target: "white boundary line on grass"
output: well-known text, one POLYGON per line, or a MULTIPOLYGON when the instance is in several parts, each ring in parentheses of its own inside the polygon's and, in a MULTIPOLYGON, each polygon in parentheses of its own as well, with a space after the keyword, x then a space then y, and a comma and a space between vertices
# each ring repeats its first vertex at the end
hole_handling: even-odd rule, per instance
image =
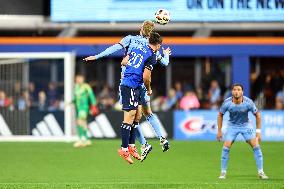
POLYGON ((49 136, 51 137, 39 136, 16 136, 14 135, 10 137, 2 136, 0 138, 0 142, 73 142, 77 140, 79 138, 75 136, 71 137, 67 140, 63 137, 49 136))
MULTIPOLYGON (((47 183, 0 183, 0 185, 6 185, 4 184, 11 185, 25 185, 23 184, 31 185, 35 184, 44 185, 68 185, 66 184, 72 185, 76 185, 74 184, 81 185, 89 185, 94 184, 103 185, 122 184, 147 184, 152 185, 156 184, 167 185, 184 185, 191 184, 210 185, 228 185, 239 184, 260 185, 264 185, 262 184, 269 185, 267 184, 272 185, 270 184, 277 185, 283 185, 284 182, 275 183, 269 182, 269 180, 264 181, 265 180, 259 180, 259 183, 252 183, 238 182, 226 183, 222 183, 220 180, 220 183, 206 183, 196 182, 178 183, 171 183, 153 182, 125 182, 127 181, 119 182, 115 182, 111 183, 107 182, 86 182, 82 183, 78 182, 79 183, 74 182, 66 183, 51 183, 53 182, 47 183)), ((270 180, 270 181, 274 181, 272 180, 270 180)))

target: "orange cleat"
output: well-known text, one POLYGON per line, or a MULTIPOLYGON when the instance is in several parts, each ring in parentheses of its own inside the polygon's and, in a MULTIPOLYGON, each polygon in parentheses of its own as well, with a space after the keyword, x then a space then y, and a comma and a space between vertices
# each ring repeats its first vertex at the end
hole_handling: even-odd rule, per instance
POLYGON ((120 156, 130 164, 133 164, 133 160, 131 159, 130 154, 128 151, 124 151, 120 148, 119 150, 118 148, 118 152, 119 156, 120 156))
POLYGON ((133 147, 129 146, 128 147, 129 152, 135 159, 140 160, 141 160, 141 158, 137 150, 136 146, 133 147))

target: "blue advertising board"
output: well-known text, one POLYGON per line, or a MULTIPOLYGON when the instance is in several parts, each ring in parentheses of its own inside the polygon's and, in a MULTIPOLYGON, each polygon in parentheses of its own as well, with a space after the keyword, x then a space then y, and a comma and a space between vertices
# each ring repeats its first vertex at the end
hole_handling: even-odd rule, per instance
POLYGON ((171 21, 207 22, 234 22, 257 21, 284 21, 284 0, 138 0, 76 0, 51 0, 51 21, 67 22, 71 21, 75 22, 80 21, 86 22, 91 21, 103 22, 122 21, 142 21, 146 19, 154 20, 154 13, 159 9, 163 8, 169 10, 171 14, 171 21))
MULTIPOLYGON (((179 140, 216 140, 217 128, 217 119, 218 111, 204 110, 198 110, 194 111, 174 111, 174 139, 179 140)), ((262 141, 284 141, 284 111, 261 111, 262 125, 262 141)), ((225 113, 223 121, 223 132, 225 132, 229 118, 229 113, 225 113)), ((255 125, 255 117, 249 112, 249 117, 251 124, 255 125)), ((242 135, 239 135, 238 140, 243 140, 242 135)))

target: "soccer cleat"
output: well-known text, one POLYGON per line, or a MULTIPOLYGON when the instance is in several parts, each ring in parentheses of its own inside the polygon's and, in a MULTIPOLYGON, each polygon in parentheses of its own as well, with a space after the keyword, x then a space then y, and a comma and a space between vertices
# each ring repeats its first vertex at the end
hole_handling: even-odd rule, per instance
POLYGON ((222 171, 219 177, 219 179, 226 179, 226 172, 224 171, 222 171))
POLYGON ((265 180, 269 179, 269 177, 263 172, 259 172, 258 175, 260 179, 265 180))
POLYGON ((147 143, 141 147, 141 162, 142 162, 146 159, 148 155, 151 151, 152 150, 152 146, 149 144, 147 143))
POLYGON ((135 159, 140 160, 141 160, 141 158, 137 150, 136 146, 133 147, 129 146, 128 147, 129 152, 135 159))
POLYGON ((131 159, 130 154, 128 151, 124 151, 120 148, 119 150, 118 148, 118 152, 119 156, 120 156, 130 164, 133 164, 133 160, 131 159))
POLYGON ((160 140, 160 145, 162 145, 162 149, 164 153, 165 152, 168 151, 170 147, 169 142, 165 139, 167 138, 162 137, 160 140))
POLYGON ((85 146, 91 146, 92 144, 91 140, 86 140, 84 143, 85 146))
POLYGON ((73 144, 74 149, 75 148, 78 148, 85 147, 85 144, 80 140, 79 140, 73 144))

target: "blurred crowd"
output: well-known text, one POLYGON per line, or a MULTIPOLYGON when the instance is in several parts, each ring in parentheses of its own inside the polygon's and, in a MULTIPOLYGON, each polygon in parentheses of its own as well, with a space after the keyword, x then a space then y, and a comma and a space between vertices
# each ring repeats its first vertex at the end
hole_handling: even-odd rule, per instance
POLYGON ((36 108, 41 111, 49 111, 64 110, 64 102, 63 93, 59 92, 57 84, 53 82, 50 82, 45 90, 43 89, 37 90, 34 83, 29 83, 27 87, 23 88, 20 83, 21 82, 16 82, 13 88, 9 88, 9 90, 5 91, 1 89, 0 90, 0 107, 9 109, 10 110, 17 110, 24 111, 30 108, 36 108))
MULTIPOLYGON (((158 96, 154 94, 151 98, 152 102, 151 103, 153 111, 167 111, 177 109, 183 110, 206 109, 210 109, 215 110, 219 108, 223 100, 231 96, 231 89, 227 88, 221 87, 217 80, 210 80, 207 88, 194 88, 186 83, 175 82, 173 87, 168 91, 166 96, 158 96)), ((50 82, 44 90, 44 88, 38 89, 34 83, 30 83, 24 90, 19 83, 15 83, 14 87, 8 91, 0 90, 0 108, 6 108, 10 110, 16 110, 24 111, 30 108, 35 108, 41 111, 60 111, 64 110, 64 105, 63 86, 53 82, 50 82)), ((284 71, 277 73, 272 73, 256 76, 251 73, 251 97, 255 102, 259 109, 284 109, 284 71)), ((103 85, 98 89, 94 87, 97 100, 98 107, 102 110, 119 109, 118 92, 107 85, 103 85)))
POLYGON ((257 75, 254 73, 251 74, 251 95, 260 109, 284 109, 284 70, 276 70, 272 71, 267 71, 266 73, 257 75))

